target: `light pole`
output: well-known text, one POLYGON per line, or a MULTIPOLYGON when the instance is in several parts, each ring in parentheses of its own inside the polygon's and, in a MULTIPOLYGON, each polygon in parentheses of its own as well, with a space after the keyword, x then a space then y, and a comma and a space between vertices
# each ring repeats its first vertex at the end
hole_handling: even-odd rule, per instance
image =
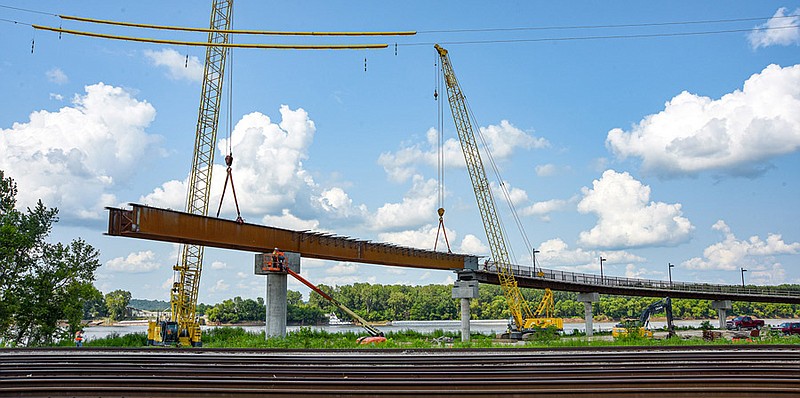
POLYGON ((607 260, 601 256, 600 259, 600 265, 601 277, 601 281, 604 281, 603 270, 603 262, 607 260))
POLYGON ((669 281, 670 287, 671 289, 673 285, 672 283, 671 270, 675 265, 668 263, 669 281))
POLYGON ((741 269, 742 281, 742 287, 745 287, 745 283, 744 272, 747 272, 747 270, 742 267, 741 269))
POLYGON ((536 253, 540 253, 540 251, 535 249, 536 248, 532 248, 532 253, 533 271, 533 275, 536 275, 536 262, 535 255, 536 253))

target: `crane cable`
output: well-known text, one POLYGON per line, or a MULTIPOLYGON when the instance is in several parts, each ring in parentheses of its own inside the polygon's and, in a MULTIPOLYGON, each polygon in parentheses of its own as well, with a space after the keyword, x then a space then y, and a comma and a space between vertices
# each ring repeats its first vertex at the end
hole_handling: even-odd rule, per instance
POLYGON ((438 193, 438 199, 439 207, 437 211, 439 217, 439 221, 433 250, 435 251, 438 245, 440 231, 443 234, 448 253, 452 253, 448 238, 447 237, 443 217, 445 211, 444 207, 445 187, 444 179, 445 175, 444 171, 445 163, 443 125, 443 105, 444 101, 440 101, 439 92, 444 93, 443 83, 438 65, 438 56, 435 56, 434 66, 435 78, 434 100, 436 101, 437 115, 437 143, 438 193))
POLYGON ((244 223, 244 219, 242 218, 235 189, 232 173, 232 166, 233 160, 231 139, 232 137, 232 123, 233 117, 232 113, 233 91, 233 48, 229 48, 227 57, 226 58, 228 63, 227 74, 228 81, 227 88, 228 99, 227 103, 226 122, 227 135, 226 142, 226 149, 228 153, 225 157, 225 162, 227 166, 225 183, 222 192, 216 217, 219 217, 225 194, 229 180, 237 213, 236 223, 244 223))

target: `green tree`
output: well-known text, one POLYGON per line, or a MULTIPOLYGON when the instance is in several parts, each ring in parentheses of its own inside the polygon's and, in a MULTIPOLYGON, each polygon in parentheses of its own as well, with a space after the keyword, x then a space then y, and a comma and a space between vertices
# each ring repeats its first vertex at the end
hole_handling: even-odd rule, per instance
POLYGON ((57 337, 66 337, 80 327, 80 321, 84 313, 84 303, 92 298, 94 273, 100 265, 98 252, 83 240, 77 239, 68 244, 46 242, 57 217, 58 209, 48 208, 39 200, 33 209, 23 212, 16 209, 17 188, 15 182, 0 169, 0 344, 19 346, 24 345, 34 346, 51 344, 57 337), (57 327, 60 320, 66 320, 70 326, 66 329, 57 327))
POLYGON ((124 319, 125 315, 125 311, 131 299, 131 293, 123 290, 115 290, 105 295, 105 302, 107 307, 110 320, 115 321, 124 319))
POLYGON ((97 289, 93 285, 89 290, 88 295, 85 299, 83 307, 83 319, 94 319, 107 316, 108 314, 108 309, 105 302, 104 295, 97 289))

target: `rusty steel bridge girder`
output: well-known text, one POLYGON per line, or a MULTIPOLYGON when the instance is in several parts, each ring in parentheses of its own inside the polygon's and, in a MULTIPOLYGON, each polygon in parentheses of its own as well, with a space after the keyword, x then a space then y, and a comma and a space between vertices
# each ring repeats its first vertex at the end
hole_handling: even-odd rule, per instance
POLYGON ((300 253, 302 257, 339 261, 429 269, 458 270, 477 267, 477 256, 439 252, 403 247, 391 244, 372 242, 318 232, 296 231, 215 218, 135 204, 131 204, 131 210, 108 207, 109 219, 107 235, 128 237, 165 242, 180 243, 254 252, 270 252, 276 247, 282 250, 300 253))

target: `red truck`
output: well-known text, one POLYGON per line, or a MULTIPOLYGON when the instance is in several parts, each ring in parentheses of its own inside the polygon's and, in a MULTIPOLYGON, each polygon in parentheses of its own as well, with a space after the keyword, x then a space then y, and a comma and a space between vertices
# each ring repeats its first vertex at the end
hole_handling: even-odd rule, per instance
POLYGON ((726 321, 726 325, 727 329, 731 330, 736 329, 736 330, 749 329, 761 329, 765 324, 763 320, 758 319, 754 319, 749 316, 738 316, 726 321))
POLYGON ((787 323, 782 323, 780 326, 780 331, 785 335, 790 335, 795 334, 800 335, 800 322, 785 322, 787 323))

